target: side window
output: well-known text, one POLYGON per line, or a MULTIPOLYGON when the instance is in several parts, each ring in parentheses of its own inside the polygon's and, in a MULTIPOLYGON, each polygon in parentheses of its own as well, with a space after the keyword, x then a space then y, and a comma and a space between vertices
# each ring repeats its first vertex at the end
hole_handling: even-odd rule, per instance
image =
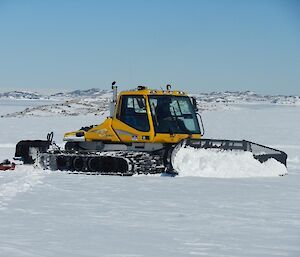
POLYGON ((123 122, 137 130, 146 132, 150 130, 149 123, 146 108, 145 98, 141 96, 122 96, 121 110, 120 111, 119 119, 123 122))

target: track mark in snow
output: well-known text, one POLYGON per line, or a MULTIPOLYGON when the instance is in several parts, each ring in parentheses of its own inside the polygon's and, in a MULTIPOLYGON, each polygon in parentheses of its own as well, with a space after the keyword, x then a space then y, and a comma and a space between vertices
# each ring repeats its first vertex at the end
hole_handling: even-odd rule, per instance
POLYGON ((288 174, 285 166, 274 159, 271 159, 266 162, 262 163, 254 159, 252 153, 246 152, 223 151, 212 149, 197 149, 188 147, 186 148, 181 148, 175 156, 174 165, 175 170, 179 172, 179 176, 193 176, 206 177, 229 178, 256 177, 271 177, 288 174))
POLYGON ((291 170, 290 174, 295 174, 299 175, 300 173, 300 160, 298 156, 293 156, 295 157, 291 157, 289 158, 288 156, 287 162, 287 166, 289 170, 291 170))
POLYGON ((5 207, 10 200, 14 198, 17 194, 21 193, 25 193, 27 191, 32 189, 36 185, 42 183, 42 179, 44 176, 42 173, 35 170, 34 167, 26 167, 19 167, 14 171, 7 171, 0 174, 0 208, 5 207))
POLYGON ((298 145, 270 145, 270 147, 278 149, 300 149, 300 146, 298 145))
POLYGON ((288 162, 291 163, 296 164, 300 164, 300 160, 298 156, 294 156, 296 157, 288 158, 288 162))
POLYGON ((144 255, 136 254, 110 254, 112 255, 108 255, 108 257, 141 257, 144 255))
POLYGON ((0 144, 0 148, 15 148, 16 144, 12 144, 9 143, 5 144, 0 144))

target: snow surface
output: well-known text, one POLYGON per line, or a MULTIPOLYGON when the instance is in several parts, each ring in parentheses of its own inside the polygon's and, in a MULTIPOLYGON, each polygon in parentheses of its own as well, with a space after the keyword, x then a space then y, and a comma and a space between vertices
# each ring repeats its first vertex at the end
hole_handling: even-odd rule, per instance
MULTIPOLYGON (((206 129, 206 137, 217 138, 246 139, 279 148, 288 153, 288 175, 268 177, 234 178, 207 178, 200 175, 171 177, 149 176, 117 177, 73 175, 61 172, 49 172, 36 169, 30 166, 20 166, 14 171, 0 172, 0 256, 18 257, 23 256, 37 257, 44 256, 105 256, 109 257, 168 256, 300 256, 300 122, 299 117, 300 107, 288 106, 247 105, 229 110, 207 111, 202 114, 206 129)), ((22 139, 45 138, 47 132, 55 131, 55 141, 61 145, 63 133, 86 125, 100 123, 106 116, 83 116, 71 117, 24 117, 0 118, 0 159, 13 156, 15 143, 22 139)), ((189 159, 183 159, 183 165, 189 159)), ((192 164, 197 167, 195 159, 192 164)))

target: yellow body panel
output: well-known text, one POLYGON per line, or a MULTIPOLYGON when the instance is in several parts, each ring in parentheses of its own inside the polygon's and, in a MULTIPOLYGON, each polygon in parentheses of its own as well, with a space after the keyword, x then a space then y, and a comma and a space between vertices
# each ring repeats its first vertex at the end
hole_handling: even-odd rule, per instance
POLYGON ((115 118, 114 118, 112 123, 113 127, 114 130, 122 142, 126 143, 137 142, 152 142, 153 140, 153 133, 150 133, 154 130, 147 132, 142 132, 135 129, 126 124, 119 120, 115 118))
POLYGON ((119 94, 115 111, 113 118, 107 118, 104 122, 97 126, 92 128, 85 132, 81 130, 73 132, 66 133, 64 139, 64 140, 69 141, 68 138, 74 138, 78 132, 84 133, 84 137, 79 141, 103 141, 116 142, 129 143, 138 142, 145 143, 143 142, 156 143, 177 143, 182 140, 188 138, 200 139, 202 135, 198 134, 194 134, 190 135, 186 134, 177 134, 155 133, 154 128, 152 117, 148 100, 148 95, 163 95, 186 96, 185 93, 180 91, 158 90, 143 89, 143 90, 124 91, 119 94), (123 122, 117 119, 117 114, 121 106, 121 95, 139 95, 144 96, 146 105, 146 110, 148 118, 150 128, 148 132, 139 131, 129 126, 123 122))
POLYGON ((120 142, 119 138, 118 137, 113 129, 112 124, 112 118, 107 118, 104 122, 99 125, 95 127, 94 127, 85 133, 85 137, 86 141, 105 141, 120 142))

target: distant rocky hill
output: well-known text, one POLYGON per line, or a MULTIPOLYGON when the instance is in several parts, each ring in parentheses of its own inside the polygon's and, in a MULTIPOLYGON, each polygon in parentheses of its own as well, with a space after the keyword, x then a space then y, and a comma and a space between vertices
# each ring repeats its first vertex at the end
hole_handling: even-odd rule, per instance
MULTIPOLYGON (((210 103, 261 103, 284 104, 300 104, 300 96, 296 96, 290 95, 291 96, 281 95, 266 95, 258 94, 254 92, 250 91, 227 91, 223 92, 216 92, 204 93, 190 94, 196 97, 199 102, 210 103)), ((76 90, 68 92, 61 92, 49 95, 26 91, 13 91, 2 93, 0 93, 0 99, 31 99, 35 100, 52 99, 54 100, 59 99, 63 99, 65 98, 69 100, 71 99, 84 98, 111 98, 112 91, 95 88, 91 89, 81 90, 76 90)))
POLYGON ((194 95, 198 101, 206 103, 215 103, 232 104, 237 103, 235 104, 250 103, 262 103, 277 104, 281 104, 300 105, 300 96, 296 96, 290 95, 291 96, 281 95, 266 95, 258 94, 254 92, 250 91, 226 91, 224 92, 220 92, 200 93, 194 95))
POLYGON ((35 100, 42 99, 49 99, 49 96, 43 95, 35 92, 23 91, 10 91, 8 92, 0 93, 0 99, 31 99, 35 100))
POLYGON ((64 93, 61 92, 50 95, 50 97, 59 97, 74 98, 91 97, 91 98, 98 97, 102 97, 110 94, 111 92, 111 91, 94 88, 90 89, 84 90, 75 90, 70 92, 64 93))
MULTIPOLYGON (((23 91, 13 91, 4 93, 0 93, 0 99, 7 99, 16 100, 20 99, 43 100, 47 99, 56 101, 49 101, 49 104, 38 105, 24 110, 3 115, 1 117, 39 116, 46 116, 61 115, 66 116, 89 115, 94 115, 103 114, 107 112, 112 93, 111 91, 93 88, 94 89, 79 90, 63 93, 58 93, 50 95, 41 95, 41 94, 23 91)), ((300 105, 300 96, 268 95, 262 95, 251 91, 235 92, 226 91, 224 92, 216 92, 192 94, 197 100, 200 111, 220 109, 228 109, 237 104, 258 104, 291 105, 300 105)))
POLYGON ((0 99, 29 99, 36 100, 53 99, 53 100, 65 98, 80 98, 87 97, 91 98, 100 97, 105 97, 111 93, 111 91, 94 88, 90 89, 84 90, 76 90, 68 92, 60 92, 53 94, 42 94, 34 92, 24 91, 11 91, 3 93, 0 93, 0 99))

